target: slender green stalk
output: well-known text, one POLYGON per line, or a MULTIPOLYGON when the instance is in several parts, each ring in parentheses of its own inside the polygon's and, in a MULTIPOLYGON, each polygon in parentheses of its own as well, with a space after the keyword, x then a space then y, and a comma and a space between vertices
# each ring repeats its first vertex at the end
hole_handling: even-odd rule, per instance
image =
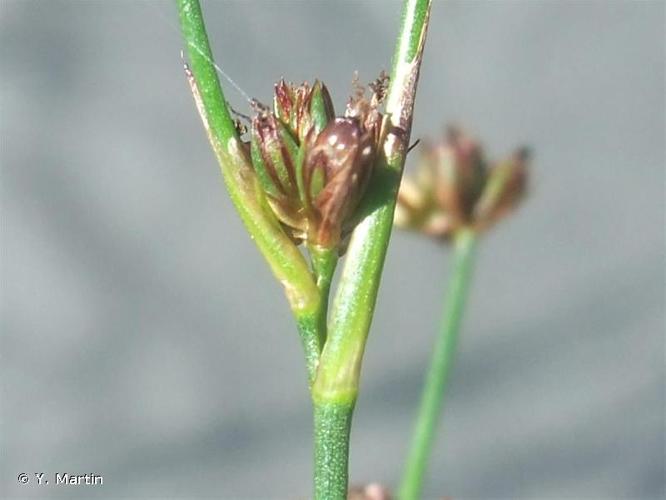
POLYGON ((316 283, 320 293, 321 300, 318 312, 318 322, 321 346, 325 345, 327 326, 328 300, 330 292, 330 288, 338 261, 338 251, 336 248, 330 249, 318 247, 313 245, 308 248, 311 258, 313 271, 316 279, 316 283))
POLYGON ((222 172, 225 183, 231 198, 248 231, 277 278, 283 285, 292 310, 297 320, 305 352, 310 380, 314 379, 318 359, 323 347, 317 321, 320 308, 321 297, 305 259, 283 230, 266 204, 264 196, 256 181, 256 176, 242 147, 219 82, 204 23, 202 12, 198 0, 177 0, 182 31, 186 43, 191 72, 190 83, 197 106, 222 172))
POLYGON ((321 319, 321 308, 326 306, 323 300, 321 306, 317 307, 314 311, 302 312, 296 315, 296 323, 304 354, 308 378, 308 384, 310 388, 314 382, 319 362, 319 358, 323 344, 323 338, 325 338, 325 330, 322 330, 321 319))
MULTIPOLYGON (((357 395, 362 357, 375 306, 379 284, 392 227, 396 196, 408 147, 416 89, 429 18, 431 0, 405 0, 403 10, 401 26, 397 41, 386 108, 388 118, 385 131, 385 141, 373 178, 370 191, 366 196, 361 209, 366 216, 353 233, 329 322, 328 336, 321 356, 312 394, 316 414, 331 406, 344 409, 350 423, 357 395)), ((325 419, 315 419, 317 450, 327 450, 338 455, 333 459, 327 459, 327 453, 315 452, 315 500, 341 500, 346 497, 348 448, 338 443, 348 442, 350 431, 325 419), (339 479, 344 477, 344 486, 339 479)))
POLYGON ((348 465, 349 441, 354 404, 338 403, 315 404, 314 412, 315 471, 314 475, 315 499, 339 500, 347 498, 348 482, 348 465))
POLYGON ((472 230, 460 230, 455 238, 454 251, 454 266, 445 303, 441 327, 432 355, 431 363, 427 373, 411 444, 398 496, 399 500, 416 500, 420 497, 428 460, 434 441, 447 383, 456 350, 457 341, 472 272, 476 237, 472 230))
POLYGON ((326 249, 313 246, 308 248, 311 258, 312 268, 316 281, 316 285, 319 291, 320 300, 316 309, 306 314, 297 315, 297 326, 305 354, 308 376, 308 380, 310 387, 314 383, 320 355, 326 339, 328 302, 330 287, 338 259, 337 249, 326 249))

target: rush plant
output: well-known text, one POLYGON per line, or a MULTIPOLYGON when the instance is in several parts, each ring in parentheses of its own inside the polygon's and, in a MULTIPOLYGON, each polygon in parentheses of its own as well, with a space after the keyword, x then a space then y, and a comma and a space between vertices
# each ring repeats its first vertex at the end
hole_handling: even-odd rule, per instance
POLYGON ((402 181, 394 220, 398 226, 424 234, 443 242, 452 244, 454 253, 453 272, 447 292, 441 324, 432 353, 430 366, 426 374, 417 418, 399 492, 400 500, 414 500, 420 498, 428 460, 435 436, 449 375, 453 361, 461 322, 468 293, 477 244, 481 235, 518 205, 526 191, 528 151, 524 148, 517 151, 507 159, 493 164, 486 160, 479 144, 458 129, 450 128, 444 138, 436 144, 423 147, 420 163, 414 178, 405 177, 402 181))
MULTIPOLYGON (((248 129, 235 123, 219 82, 198 0, 177 0, 189 62, 185 69, 194 99, 232 200, 245 226, 285 291, 301 339, 313 407, 314 433, 314 497, 318 500, 341 500, 348 495, 349 438, 364 350, 375 307, 380 279, 394 218, 397 225, 452 244, 454 251, 453 273, 446 299, 442 322, 424 384, 420 407, 398 497, 402 500, 420 499, 423 483, 455 351, 474 262, 474 255, 480 236, 515 207, 525 194, 528 154, 523 148, 505 160, 494 164, 487 162, 478 143, 454 127, 437 144, 424 146, 416 176, 401 179, 409 144, 413 110, 430 11, 429 0, 405 0, 390 76, 383 74, 365 88, 355 80, 352 95, 342 114, 337 115, 327 88, 321 81, 296 85, 281 80, 276 84, 272 107, 252 101, 253 114, 248 129), (332 279, 339 260, 345 256, 339 283, 329 309, 332 279)), ((385 498, 387 492, 372 486, 350 496, 385 498)))
POLYGON ((276 86, 273 108, 255 102, 249 140, 244 140, 226 102, 218 77, 198 0, 177 0, 188 59, 187 75, 196 104, 230 196, 247 229, 278 280, 283 286, 302 341, 314 416, 314 498, 336 500, 347 497, 349 437, 364 350, 373 315, 386 252, 392 228, 396 197, 408 149, 413 109, 430 12, 430 0, 405 0, 390 76, 381 77, 369 85, 369 96, 358 85, 342 116, 336 114, 326 87, 320 82, 296 86, 280 81, 276 86), (330 309, 328 305, 332 275, 342 254, 346 257, 330 309), (307 258, 299 250, 300 243, 305 246, 307 258))

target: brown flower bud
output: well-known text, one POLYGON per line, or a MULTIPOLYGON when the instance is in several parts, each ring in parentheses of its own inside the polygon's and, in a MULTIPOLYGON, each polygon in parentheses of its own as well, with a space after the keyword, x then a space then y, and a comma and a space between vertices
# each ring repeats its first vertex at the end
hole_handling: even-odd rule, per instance
POLYGON ((333 104, 328 90, 325 85, 316 79, 312 87, 306 82, 299 86, 288 84, 283 79, 275 85, 274 106, 275 115, 288 127, 293 135, 299 142, 303 142, 310 129, 314 128, 317 133, 321 132, 334 116, 333 104))
POLYGON ((301 87, 296 87, 291 84, 287 84, 283 78, 274 86, 274 113, 277 118, 289 128, 294 136, 297 137, 298 110, 301 108, 305 93, 309 90, 305 82, 301 87))
POLYGON ((490 169, 486 167, 480 148, 475 142, 454 129, 450 129, 446 141, 438 146, 425 146, 420 165, 414 178, 403 178, 398 195, 394 221, 397 226, 417 231, 445 240, 458 230, 465 227, 480 231, 487 229, 515 206, 524 194, 527 174, 527 151, 523 149, 515 153, 512 158, 490 169))
POLYGON ((250 149, 252 162, 258 180, 264 192, 271 207, 280 221, 293 229, 304 231, 306 224, 299 195, 296 174, 296 163, 298 159, 298 145, 286 127, 271 113, 265 109, 259 111, 258 115, 252 120, 251 141, 250 149))
POLYGON ((329 248, 337 245, 348 229, 346 223, 350 220, 364 193, 371 175, 376 153, 376 145, 374 141, 374 130, 367 130, 356 118, 336 118, 318 135, 310 133, 306 142, 307 147, 302 170, 302 198, 312 220, 308 233, 308 238, 312 243, 329 248))
POLYGON ((456 128, 449 128, 445 142, 425 154, 430 157, 425 160, 433 163, 437 175, 436 196, 438 201, 444 209, 459 223, 469 223, 471 218, 474 206, 482 191, 485 178, 486 167, 480 146, 473 140, 456 128))
POLYGON ((254 103, 257 115, 252 121, 251 157, 257 180, 265 194, 268 204, 278 219, 295 241, 307 240, 308 244, 343 251, 354 224, 354 215, 371 176, 381 129, 383 117, 377 109, 385 92, 386 79, 382 77, 370 86, 374 93, 369 100, 359 90, 348 106, 346 116, 334 119, 332 102, 326 87, 317 80, 311 88, 306 82, 300 86, 291 85, 282 80, 275 85, 274 108, 273 114, 258 102, 254 103))

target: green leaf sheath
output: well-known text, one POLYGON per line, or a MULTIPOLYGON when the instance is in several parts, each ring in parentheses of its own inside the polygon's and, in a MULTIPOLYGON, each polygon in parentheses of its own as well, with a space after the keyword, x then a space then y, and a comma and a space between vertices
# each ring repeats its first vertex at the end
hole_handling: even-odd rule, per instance
POLYGON ((361 208, 367 214, 353 233, 339 285, 332 309, 327 340, 321 357, 317 376, 313 389, 314 399, 351 402, 356 399, 362 357, 375 306, 381 275, 392 227, 396 196, 408 146, 416 88, 429 17, 430 0, 407 0, 404 4, 400 33, 398 37, 386 107, 388 122, 385 126, 385 142, 368 191, 361 208))
POLYGON ((315 498, 319 500, 342 500, 347 498, 348 482, 348 460, 350 431, 354 405, 324 402, 319 404, 315 402, 314 411, 315 469, 315 498))
POLYGON ((447 381, 454 359, 460 326, 471 278, 477 236, 470 230, 460 230, 455 238, 453 274, 451 278, 445 302, 440 332, 436 340, 429 369, 426 376, 417 418, 398 496, 399 500, 416 500, 420 498, 424 476, 427 470, 427 464, 435 437, 444 398, 447 381))
MULTIPOLYGON (((306 260, 284 232, 268 207, 246 153, 242 147, 219 82, 207 36, 199 0, 177 0, 182 31, 186 43, 189 62, 193 77, 192 90, 212 147, 218 160, 229 195, 246 227, 276 277, 282 284, 297 320, 313 315, 319 310, 320 296, 306 260)), ((319 336, 304 342, 311 378, 317 365, 311 361, 317 359, 322 347, 319 336)))

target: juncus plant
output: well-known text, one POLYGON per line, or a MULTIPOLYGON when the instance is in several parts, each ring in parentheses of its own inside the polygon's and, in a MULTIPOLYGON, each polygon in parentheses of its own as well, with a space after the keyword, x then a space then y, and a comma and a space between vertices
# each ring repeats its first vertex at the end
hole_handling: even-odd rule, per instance
POLYGON ((234 206, 277 280, 283 285, 302 341, 314 416, 314 499, 340 499, 347 498, 349 439, 353 412, 358 392, 361 365, 392 227, 397 192, 409 143, 414 103, 430 13, 430 0, 405 0, 390 76, 381 76, 364 90, 357 85, 342 115, 337 115, 324 83, 293 85, 278 81, 272 108, 255 101, 249 139, 245 140, 235 123, 220 84, 198 0, 177 0, 188 60, 187 75, 196 104, 234 206), (330 283, 338 261, 344 255, 339 284, 329 309, 330 283), (303 244, 306 256, 297 247, 303 244))
POLYGON ((441 410, 447 382, 453 360, 474 262, 474 255, 479 237, 517 206, 526 192, 528 152, 525 148, 517 150, 508 158, 499 162, 488 162, 479 144, 457 128, 450 128, 440 141, 422 147, 422 154, 415 176, 403 178, 394 219, 398 226, 427 235, 443 242, 452 244, 454 256, 453 270, 445 301, 441 325, 432 353, 432 359, 425 378, 421 401, 399 492, 400 500, 413 500, 420 497, 430 452, 435 440, 435 433, 441 410))
POLYGON ((234 120, 219 83, 198 0, 177 0, 189 61, 186 72, 194 99, 232 200, 247 229, 285 291, 302 342, 314 417, 314 499, 372 498, 377 500, 389 498, 386 490, 376 485, 348 491, 349 436, 358 389, 361 366, 394 217, 396 225, 453 244, 454 264, 441 325, 427 372, 412 441, 398 495, 401 500, 419 499, 454 354, 473 266, 478 237, 513 209, 523 197, 526 189, 528 152, 522 148, 502 162, 489 163, 477 142, 456 128, 450 128, 439 143, 424 145, 416 176, 400 180, 409 145, 413 109, 429 18, 430 0, 405 0, 391 74, 382 74, 365 88, 355 79, 351 97, 339 116, 325 84, 319 81, 295 85, 282 80, 275 84, 272 107, 253 100, 249 129, 234 120), (330 309, 331 282, 340 257, 346 257, 330 309))

